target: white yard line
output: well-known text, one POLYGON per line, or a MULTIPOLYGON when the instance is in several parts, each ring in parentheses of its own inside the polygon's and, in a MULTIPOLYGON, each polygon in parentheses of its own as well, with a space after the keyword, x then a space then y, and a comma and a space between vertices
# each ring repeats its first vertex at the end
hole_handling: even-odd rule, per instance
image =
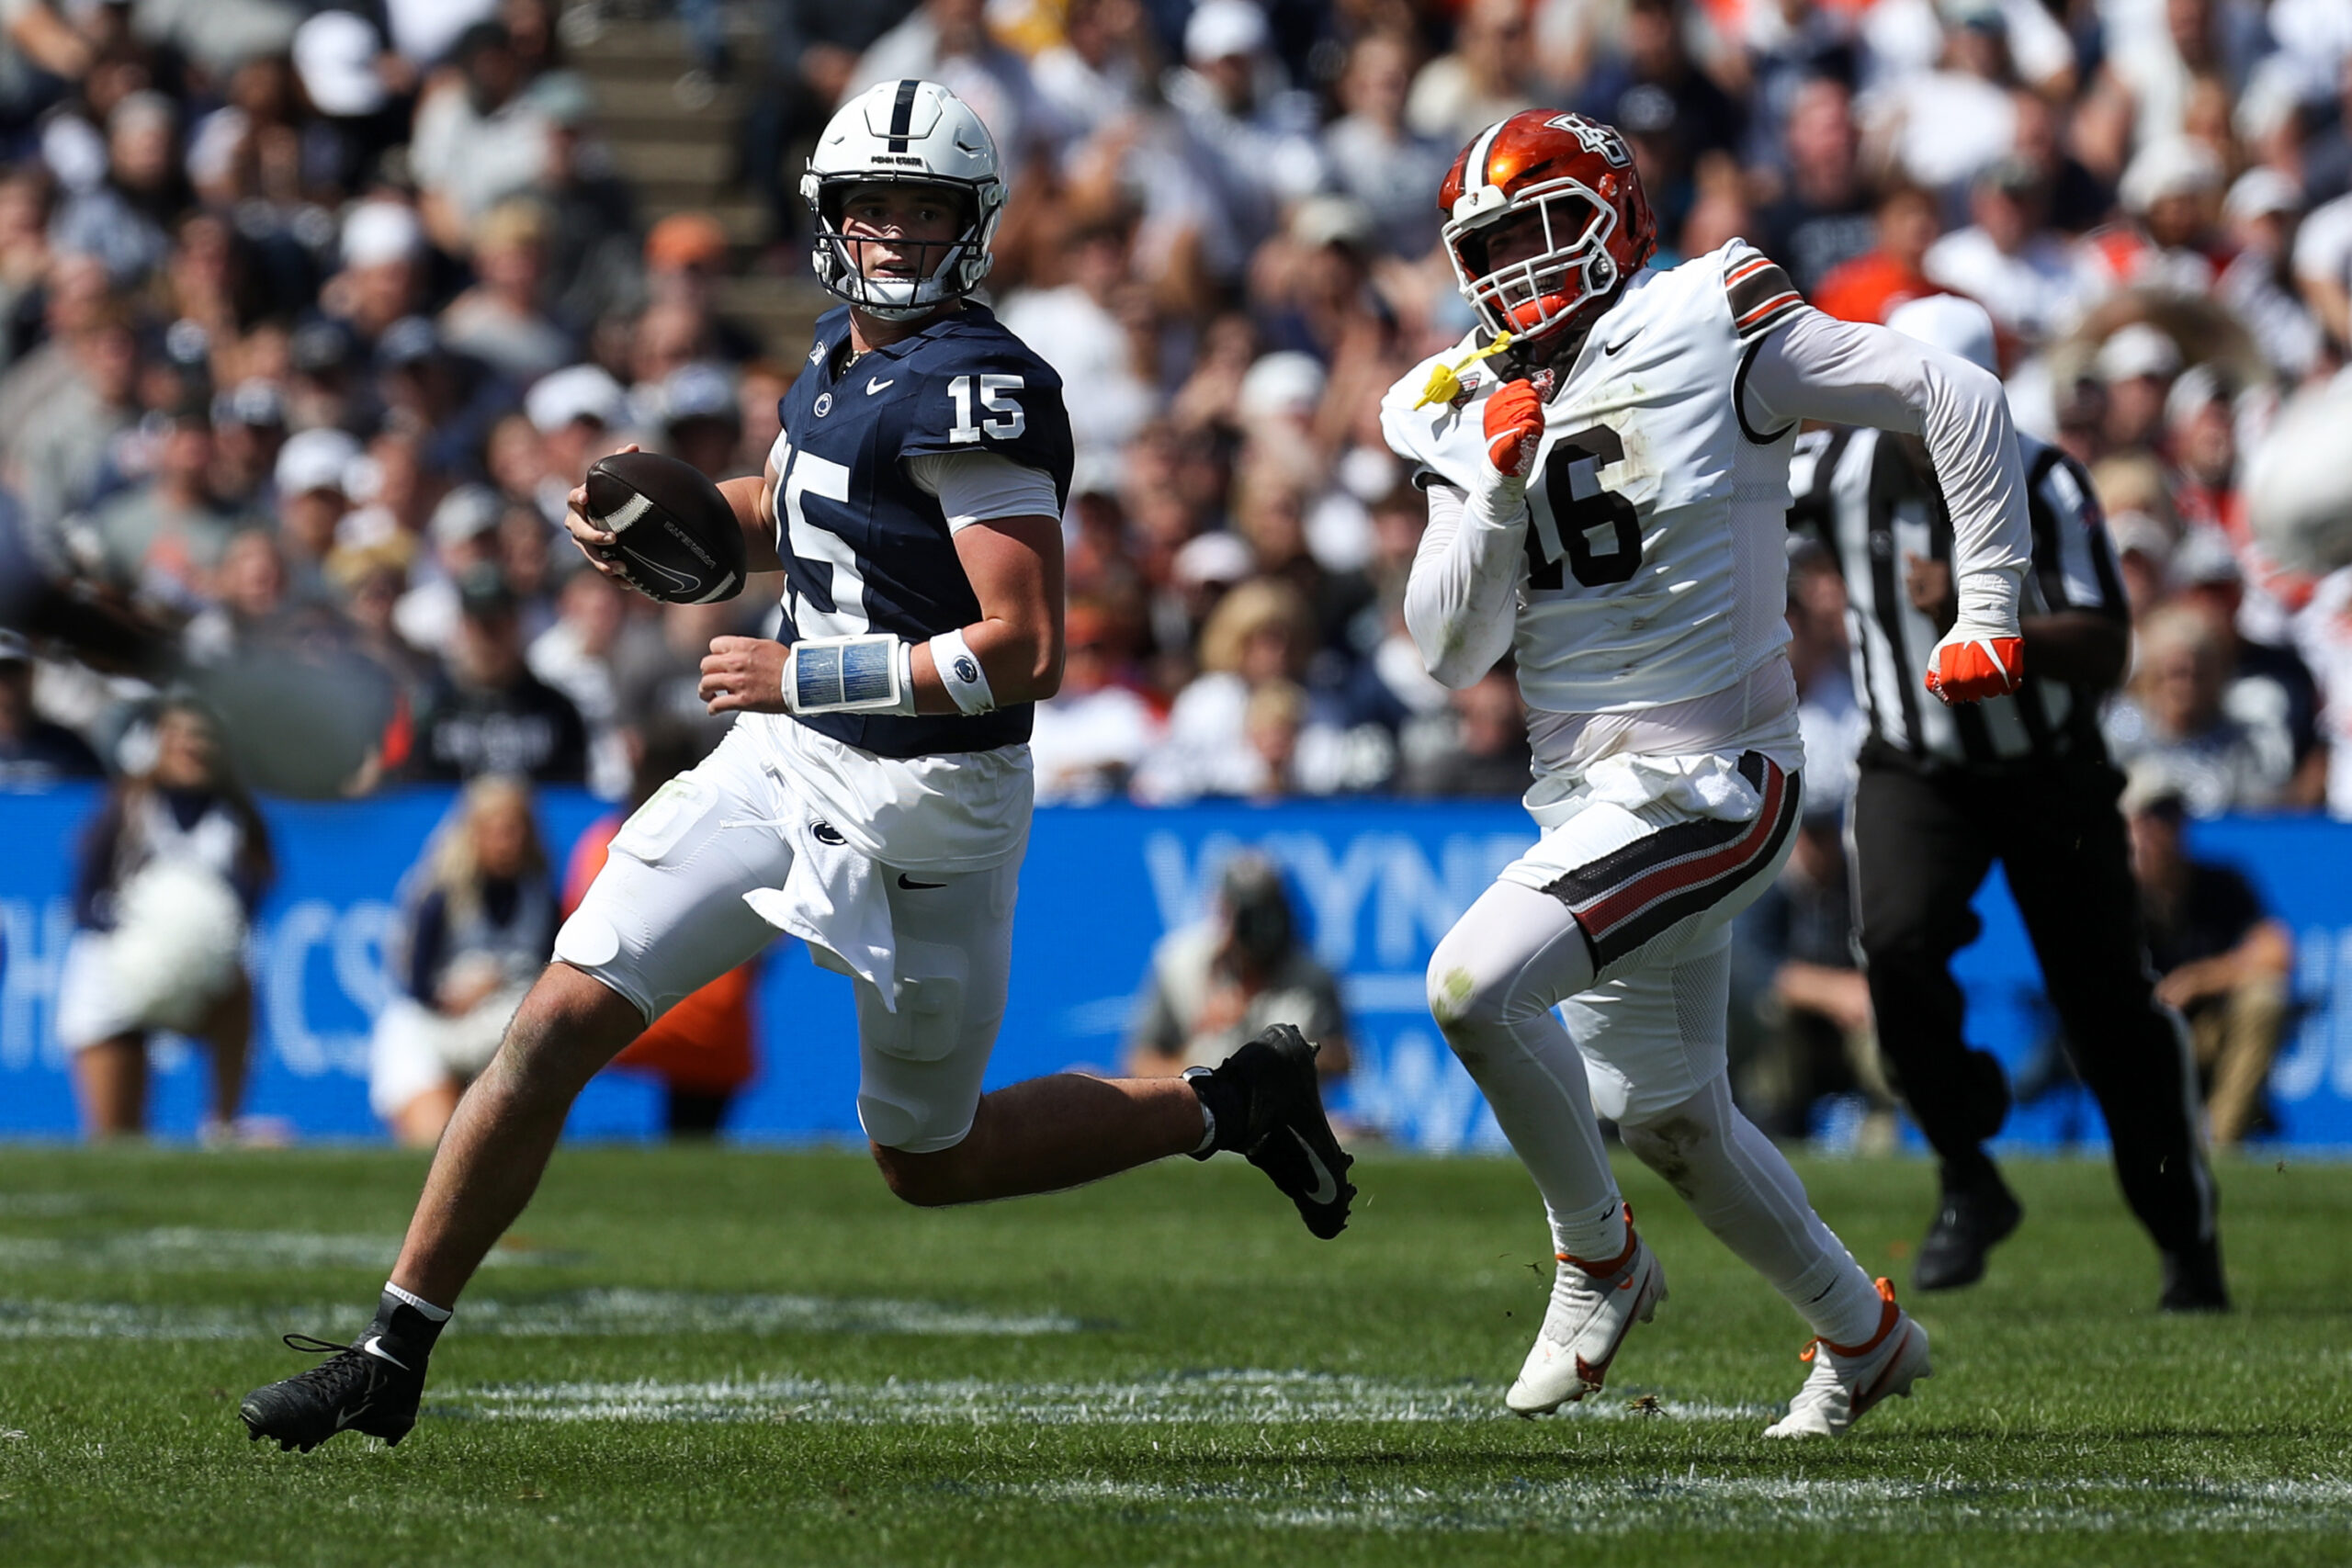
MULTIPOLYGON (((435 1401, 443 1410, 490 1418, 548 1421, 804 1421, 827 1424, 1129 1426, 1218 1424, 1306 1425, 1348 1422, 1455 1423, 1505 1418, 1498 1387, 1404 1383, 1347 1375, 1235 1370, 1114 1382, 1006 1382, 957 1380, 854 1384, 793 1377, 693 1382, 641 1382, 506 1384, 453 1390, 435 1401)), ((1663 1400, 1656 1407, 1659 1419, 1761 1421, 1776 1413, 1769 1408, 1663 1400)), ((1648 1419, 1621 1394, 1571 1408, 1573 1419, 1648 1419)))
MULTIPOLYGON (((919 1301, 759 1294, 720 1294, 620 1289, 582 1291, 529 1303, 469 1299, 451 1332, 455 1336, 535 1337, 704 1334, 876 1334, 931 1336, 1029 1337, 1078 1332, 1080 1320, 1056 1312, 997 1313, 919 1301)), ((233 1308, 0 1300, 0 1341, 59 1339, 205 1340, 274 1335, 289 1327, 361 1325, 358 1304, 233 1308)))
MULTIPOLYGON (((398 1256, 401 1238, 297 1232, 219 1230, 190 1225, 64 1236, 0 1236, 0 1266, 24 1269, 43 1268, 160 1272, 204 1272, 310 1268, 388 1269, 398 1256)), ((500 1247, 485 1261, 485 1267, 502 1268, 579 1261, 581 1256, 500 1247)))
POLYGON ((1548 1534, 1622 1536, 1662 1529, 1722 1529, 1918 1534, 1944 1527, 1976 1533, 2157 1532, 2186 1531, 2332 1533, 2352 1529, 2352 1479, 2322 1476, 2268 1482, 2164 1483, 2117 1478, 2081 1478, 2008 1483, 1706 1476, 1693 1472, 1449 1488, 1353 1483, 1320 1472, 1290 1486, 1257 1482, 1197 1485, 1102 1480, 975 1488, 981 1496, 1168 1510, 1170 1517, 1249 1525, 1391 1532, 1498 1531, 1537 1528, 1548 1534))

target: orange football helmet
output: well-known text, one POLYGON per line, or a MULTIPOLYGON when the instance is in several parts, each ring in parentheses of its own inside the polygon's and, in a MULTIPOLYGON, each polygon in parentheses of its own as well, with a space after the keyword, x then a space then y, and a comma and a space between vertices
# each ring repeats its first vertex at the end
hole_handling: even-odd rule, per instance
POLYGON ((1614 294, 1657 251, 1656 223, 1626 142, 1614 128, 1582 115, 1531 108, 1485 129, 1457 157, 1441 186, 1442 235, 1462 294, 1489 330, 1523 341, 1589 323, 1614 294), (1527 212, 1541 218, 1544 243, 1538 254, 1498 267, 1487 263, 1487 243, 1500 224, 1527 212))

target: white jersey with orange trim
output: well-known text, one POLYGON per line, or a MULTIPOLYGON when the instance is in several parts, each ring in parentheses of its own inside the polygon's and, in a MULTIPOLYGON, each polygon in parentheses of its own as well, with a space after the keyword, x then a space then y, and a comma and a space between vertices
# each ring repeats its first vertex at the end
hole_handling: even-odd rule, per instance
MULTIPOLYGON (((1522 695, 1535 708, 1570 714, 1618 714, 1683 702, 1730 687, 1771 659, 1786 642, 1784 549, 1789 457, 1796 428, 1746 429, 1736 393, 1758 344, 1804 304, 1780 267, 1743 241, 1669 269, 1642 273, 1596 324, 1545 402, 1545 434, 1525 491, 1530 522, 1513 640, 1522 695)), ((1499 382, 1483 368, 1457 400, 1416 409, 1434 366, 1460 361, 1460 348, 1412 370, 1383 400, 1383 430, 1396 452, 1420 467, 1420 479, 1468 492, 1477 487, 1485 449, 1484 402, 1499 382)))

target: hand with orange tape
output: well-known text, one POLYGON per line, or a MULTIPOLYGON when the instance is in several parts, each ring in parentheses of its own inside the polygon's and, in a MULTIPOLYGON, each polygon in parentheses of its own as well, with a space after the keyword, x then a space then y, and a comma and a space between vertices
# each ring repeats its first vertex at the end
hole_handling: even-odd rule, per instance
POLYGON ((2018 581, 2005 571, 1982 571, 1962 579, 1958 588, 1958 615, 1930 653, 1925 682, 1928 689, 1948 705, 2009 694, 2018 689, 2025 671, 2024 643, 2018 617, 2018 581))
POLYGON ((1530 381, 1519 378, 1499 388, 1485 400, 1484 411, 1487 466, 1499 479, 1522 482, 1531 472, 1545 428, 1543 400, 1530 381))

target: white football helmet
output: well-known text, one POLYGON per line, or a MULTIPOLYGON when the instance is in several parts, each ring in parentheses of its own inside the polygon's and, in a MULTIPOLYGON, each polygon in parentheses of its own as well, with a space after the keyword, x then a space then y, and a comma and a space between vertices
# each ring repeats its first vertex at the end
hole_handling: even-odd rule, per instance
POLYGON ((813 271, 829 292, 874 316, 889 321, 916 320, 977 288, 993 263, 989 249, 1007 198, 993 138, 973 108, 939 83, 907 79, 878 84, 847 101, 828 123, 803 175, 800 191, 814 218, 813 271), (865 277, 840 224, 844 198, 853 188, 880 183, 938 185, 970 195, 969 223, 956 241, 918 247, 922 268, 917 278, 865 277))

